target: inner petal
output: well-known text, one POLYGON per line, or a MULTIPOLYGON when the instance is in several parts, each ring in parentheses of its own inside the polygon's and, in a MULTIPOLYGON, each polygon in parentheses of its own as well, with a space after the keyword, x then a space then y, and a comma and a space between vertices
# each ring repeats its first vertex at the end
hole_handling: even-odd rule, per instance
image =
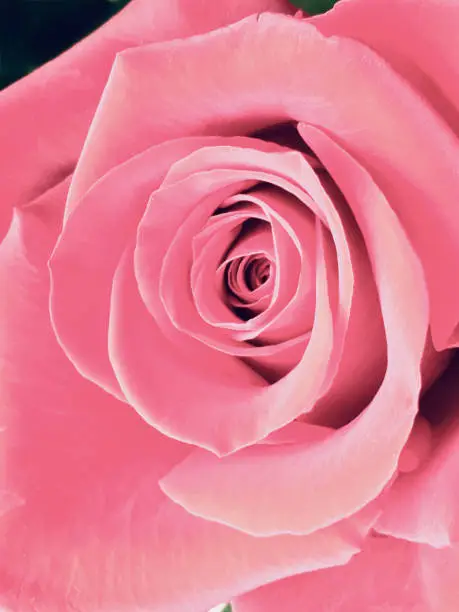
POLYGON ((227 262, 224 269, 224 286, 222 291, 228 306, 242 320, 246 321, 258 315, 268 307, 272 297, 275 265, 271 258, 261 252, 232 259, 227 262))
MULTIPOLYGON (((147 285, 142 282, 144 275, 139 273, 138 281, 145 304, 154 297, 156 303, 147 304, 155 318, 158 309, 164 331, 173 337, 173 329, 218 350, 243 360, 269 359, 262 369, 268 368, 269 380, 273 382, 286 374, 301 360, 301 351, 287 357, 286 350, 300 344, 306 349, 315 316, 316 269, 316 206, 308 192, 281 176, 260 170, 215 169, 210 171, 187 174, 194 177, 193 192, 202 191, 187 217, 182 218, 165 254, 157 269, 159 273, 158 302, 151 278, 147 285), (266 285, 273 281, 269 304, 258 304, 260 312, 238 316, 220 300, 214 300, 219 294, 212 289, 216 279, 215 269, 221 267, 224 278, 223 260, 260 253, 271 255, 275 264, 266 285), (260 212, 243 221, 247 231, 239 232, 234 239, 234 231, 227 231, 228 241, 221 241, 218 225, 232 213, 241 213, 249 208, 260 212), (229 182, 214 190, 211 185, 227 178, 229 182), (208 227, 212 237, 207 241, 203 238, 208 227), (255 244, 263 234, 265 229, 265 243, 255 244), (225 315, 218 320, 217 307, 225 315), (209 315, 216 320, 209 326, 209 315), (205 277, 212 279, 210 283, 203 281, 205 277), (203 239, 194 241, 199 234, 203 239)), ((289 167, 305 160, 297 153, 287 152, 280 159, 289 167)), ((164 186, 161 192, 168 196, 178 188, 183 199, 183 183, 164 186)), ((324 226, 324 239, 328 242, 328 230, 324 226)), ((145 273, 147 261, 143 258, 142 267, 145 273)), ((251 361, 248 367, 259 371, 251 361)), ((157 231, 165 231, 162 224, 157 231)), ((188 344, 184 337, 181 345, 188 344)), ((257 154, 251 150, 250 157, 257 154)), ((264 287, 256 289, 261 293, 264 287)))
MULTIPOLYGON (((315 307, 315 225, 314 216, 306 202, 299 199, 287 191, 268 184, 261 184, 249 192, 230 197, 229 202, 236 202, 243 199, 258 204, 264 211, 271 224, 274 249, 274 257, 270 262, 270 273, 266 283, 266 290, 272 283, 272 299, 270 308, 261 314, 257 319, 253 318, 247 328, 241 331, 238 336, 240 340, 273 343, 298 336, 311 330, 315 307), (294 310, 301 310, 300 316, 294 316, 294 310)), ((261 285, 258 289, 261 293, 265 285, 261 285)), ((261 260, 256 266, 262 265, 261 260)), ((303 197, 308 200, 306 193, 303 197)), ((264 268, 266 274, 266 262, 264 268)))
POLYGON ((246 319, 236 312, 236 308, 250 305, 255 313, 263 312, 270 304, 272 291, 272 281, 266 283, 261 287, 250 292, 244 277, 245 264, 252 260, 255 254, 270 261, 274 267, 273 243, 271 227, 260 208, 251 204, 236 207, 210 218, 201 232, 193 240, 193 261, 190 274, 191 288, 196 308, 203 320, 210 325, 229 330, 239 329, 246 319))
POLYGON ((267 280, 269 280, 271 273, 271 263, 265 258, 258 258, 248 264, 245 272, 247 285, 252 292, 259 288, 261 285, 265 284, 267 280))
POLYGON ((255 254, 248 258, 243 264, 243 273, 245 286, 251 294, 265 284, 271 276, 271 262, 261 254, 255 254))
POLYGON ((230 291, 243 302, 249 302, 254 293, 256 294, 258 289, 266 287, 266 283, 271 277, 271 261, 262 253, 255 254, 233 260, 226 266, 225 277, 230 291))
MULTIPOLYGON (((197 363, 195 349, 214 347, 221 349, 213 352, 225 365, 227 360, 221 351, 231 351, 228 361, 237 363, 236 355, 241 355, 241 342, 236 343, 232 338, 209 337, 209 329, 192 305, 193 296, 190 278, 193 256, 192 241, 221 204, 237 193, 241 194, 257 183, 274 184, 293 193, 301 200, 307 195, 291 177, 292 169, 307 173, 299 153, 285 152, 275 155, 254 149, 211 147, 176 164, 165 185, 152 196, 138 229, 134 257, 135 278, 143 304, 151 315, 152 324, 158 325, 162 337, 166 337, 183 364, 185 373, 194 367, 199 381, 203 381, 203 393, 184 398, 185 419, 174 418, 173 435, 187 435, 188 418, 202 414, 202 401, 209 396, 207 368, 197 363), (240 166, 247 159, 246 167, 222 169, 214 166, 223 164, 229 166, 235 156, 240 166)), ((266 393, 244 391, 245 399, 241 405, 228 397, 239 380, 232 378, 228 368, 222 369, 222 376, 227 380, 228 392, 212 399, 213 410, 222 415, 221 421, 210 411, 210 432, 194 432, 185 439, 198 443, 201 447, 214 448, 212 433, 221 431, 230 442, 233 422, 240 428, 241 419, 251 418, 253 424, 242 429, 256 432, 223 448, 240 448, 247 438, 252 443, 296 418, 314 405, 327 378, 329 359, 333 344, 333 310, 329 293, 329 259, 337 257, 327 249, 323 234, 327 230, 317 215, 314 234, 316 246, 316 307, 313 327, 300 363, 274 384, 266 386, 266 393)), ((144 380, 140 376, 137 364, 129 372, 129 381, 123 380, 136 395, 135 402, 138 411, 149 416, 156 424, 165 418, 170 420, 169 401, 165 406, 157 387, 151 386, 151 378, 146 365, 144 380), (159 401, 150 401, 152 388, 159 401)), ((250 348, 260 349, 273 353, 279 350, 279 345, 250 348)), ((121 377, 118 365, 126 372, 126 359, 117 362, 117 375, 121 377)), ((124 356, 125 342, 133 340, 123 335, 122 344, 124 356)), ((138 364, 138 354, 133 352, 130 357, 138 364)), ((152 341, 152 347, 157 355, 158 345, 152 341)), ((305 177, 313 180, 315 175, 305 177)))

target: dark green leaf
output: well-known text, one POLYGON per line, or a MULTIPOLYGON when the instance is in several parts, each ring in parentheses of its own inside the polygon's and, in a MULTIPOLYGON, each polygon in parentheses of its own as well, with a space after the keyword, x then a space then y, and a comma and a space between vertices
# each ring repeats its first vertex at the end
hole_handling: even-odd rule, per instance
POLYGON ((325 12, 334 6, 338 0, 290 0, 292 4, 300 9, 304 10, 308 14, 313 15, 325 12))

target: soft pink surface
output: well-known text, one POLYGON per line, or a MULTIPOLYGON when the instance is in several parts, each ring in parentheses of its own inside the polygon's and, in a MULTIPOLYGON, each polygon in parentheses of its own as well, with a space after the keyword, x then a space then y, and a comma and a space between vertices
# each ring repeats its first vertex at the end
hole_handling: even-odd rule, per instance
POLYGON ((457 552, 452 550, 442 554, 427 547, 423 547, 392 538, 369 537, 363 551, 357 555, 344 567, 323 570, 280 581, 236 599, 233 603, 233 612, 308 612, 312 609, 322 612, 453 612, 456 608, 458 591, 457 580, 452 569, 453 565, 457 568, 457 552))
POLYGON ((419 469, 403 476, 392 487, 388 500, 387 506, 378 523, 378 531, 414 542, 425 543, 438 548, 450 546, 459 540, 459 510, 456 484, 459 480, 459 367, 456 359, 441 382, 434 386, 424 400, 431 410, 448 414, 447 418, 438 425, 433 427, 430 441, 431 453, 428 459, 420 462, 419 469))
POLYGON ((312 606, 320 612, 448 612, 456 611, 459 594, 459 584, 457 580, 457 570, 459 562, 459 548, 457 544, 448 549, 436 550, 429 546, 424 546, 393 538, 369 537, 362 552, 357 555, 345 566, 313 572, 282 580, 237 598, 233 602, 233 612, 277 612, 281 609, 286 612, 309 612, 312 606))
POLYGON ((159 612, 204 611, 234 595, 283 576, 344 563, 358 551, 363 538, 378 517, 378 507, 370 507, 352 519, 304 537, 285 535, 258 539, 244 533, 194 517, 166 498, 157 484, 163 475, 190 452, 192 448, 163 436, 145 423, 134 411, 79 375, 60 349, 50 326, 47 303, 49 286, 45 263, 58 233, 63 199, 68 184, 61 184, 23 212, 17 213, 7 236, 0 247, 0 282, 3 286, 14 277, 17 289, 0 302, 0 357, 2 364, 2 463, 4 468, 0 487, 7 492, 0 498, 4 515, 0 524, 0 603, 12 609, 24 611, 59 612, 78 609, 86 612, 148 610, 159 612))
MULTIPOLYGON (((311 20, 324 34, 348 37, 367 44, 391 64, 445 121, 444 127, 437 130, 437 137, 448 126, 452 137, 459 135, 459 63, 457 57, 457 25, 459 18, 459 6, 455 0, 436 0, 432 2, 424 0, 341 0, 331 12, 311 20)), ((406 191, 406 199, 391 198, 391 204, 401 219, 422 260, 430 291, 432 332, 436 347, 456 346, 459 341, 459 332, 456 328, 459 309, 459 284, 451 279, 458 275, 459 257, 459 217, 455 203, 456 195, 451 198, 451 188, 457 190, 457 184, 442 180, 440 167, 453 152, 445 140, 445 150, 435 160, 430 145, 425 152, 429 154, 429 165, 422 177, 422 151, 414 151, 398 169, 410 165, 415 187, 420 193, 411 195, 406 191), (416 206, 406 206, 408 200, 416 201, 416 206), (425 197, 431 189, 431 197, 425 197), (429 222, 425 222, 427 214, 429 222)), ((388 138, 403 134, 390 154, 390 162, 397 162, 408 144, 406 129, 399 133, 394 126, 388 138)), ((454 155, 457 161, 457 149, 454 155)))
MULTIPOLYGON (((408 437, 416 414, 420 380, 419 365, 424 345, 427 316, 426 301, 421 270, 408 242, 382 195, 366 173, 345 153, 320 131, 303 126, 301 132, 329 170, 353 208, 354 215, 368 244, 380 298, 388 346, 388 363, 385 378, 373 401, 359 417, 326 440, 314 445, 270 446, 253 446, 221 460, 201 450, 193 451, 184 463, 170 473, 160 484, 170 497, 195 514, 235 526, 258 535, 278 533, 310 533, 356 511, 376 496, 391 478, 396 468, 399 455, 408 437), (387 257, 388 243, 392 248, 391 258, 387 257)), ((293 372, 299 372, 303 362, 293 372)))
POLYGON ((451 355, 434 350, 457 344, 459 216, 457 56, 452 52, 459 14, 452 0, 342 0, 331 13, 309 20, 269 14, 255 15, 217 31, 189 38, 261 10, 289 11, 285 2, 255 0, 215 2, 134 0, 126 10, 86 41, 0 95, 2 185, 0 217, 0 417, 0 604, 21 612, 113 611, 200 612, 235 597, 235 612, 281 610, 455 612, 458 596, 458 358, 437 382, 451 355), (261 129, 290 122, 290 134, 270 141, 259 139, 261 129))
POLYGON ((2 123, 0 159, 2 198, 14 204, 23 204, 72 172, 77 161, 95 110, 98 104, 117 53, 131 47, 203 33, 224 26, 253 13, 264 11, 294 12, 287 0, 220 0, 216 3, 203 0, 132 0, 126 8, 93 34, 56 59, 10 87, 0 96, 0 115, 2 123))

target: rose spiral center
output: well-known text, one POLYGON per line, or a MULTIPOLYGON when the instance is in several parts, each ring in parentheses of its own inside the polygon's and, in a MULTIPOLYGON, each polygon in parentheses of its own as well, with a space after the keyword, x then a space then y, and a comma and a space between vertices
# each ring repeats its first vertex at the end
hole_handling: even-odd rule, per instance
POLYGON ((228 291, 235 297, 239 299, 243 302, 247 301, 247 293, 251 294, 258 289, 268 281, 271 275, 271 263, 265 255, 259 254, 252 255, 232 260, 227 264, 225 272, 225 280, 228 291))
POLYGON ((244 273, 244 277, 245 283, 249 291, 253 291, 261 286, 269 279, 271 266, 269 261, 266 257, 260 256, 262 257, 253 257, 252 260, 246 263, 244 273))

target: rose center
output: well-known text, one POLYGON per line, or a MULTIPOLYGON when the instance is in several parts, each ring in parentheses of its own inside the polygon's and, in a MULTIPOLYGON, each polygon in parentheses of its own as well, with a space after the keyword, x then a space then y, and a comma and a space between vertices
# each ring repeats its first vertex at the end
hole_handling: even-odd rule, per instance
POLYGON ((271 263, 265 255, 261 254, 251 254, 253 255, 244 256, 231 260, 227 265, 225 273, 227 291, 234 297, 244 303, 249 302, 252 294, 269 280, 271 273, 271 263))
POLYGON ((244 280, 249 291, 253 291, 265 283, 269 279, 271 271, 271 265, 269 261, 266 257, 261 256, 254 258, 246 264, 244 272, 244 280))

